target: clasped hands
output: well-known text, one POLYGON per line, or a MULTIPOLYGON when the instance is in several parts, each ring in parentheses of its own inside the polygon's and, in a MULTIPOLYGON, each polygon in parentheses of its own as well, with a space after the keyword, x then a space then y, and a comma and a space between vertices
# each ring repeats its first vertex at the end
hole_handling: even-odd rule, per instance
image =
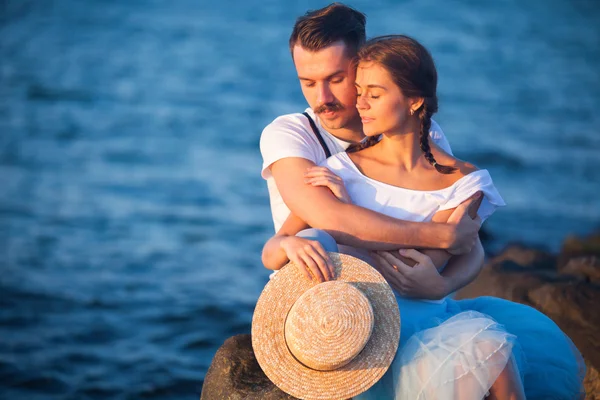
POLYGON ((414 249, 402 249, 398 251, 385 251, 371 252, 370 254, 374 262, 372 266, 379 271, 394 290, 401 295, 405 297, 434 300, 440 299, 448 295, 449 289, 447 281, 439 272, 430 257, 414 249), (412 266, 407 264, 408 259, 417 262, 412 266))

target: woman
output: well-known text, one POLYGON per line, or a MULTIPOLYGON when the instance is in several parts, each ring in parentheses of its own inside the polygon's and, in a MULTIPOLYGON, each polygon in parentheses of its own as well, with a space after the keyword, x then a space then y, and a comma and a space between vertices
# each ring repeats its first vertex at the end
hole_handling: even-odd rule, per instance
MULTIPOLYGON (((478 192, 483 192, 484 197, 477 213, 483 220, 491 215, 495 208, 504 204, 488 173, 449 155, 429 143, 428 133, 432 115, 437 111, 437 74, 433 60, 427 50, 416 41, 405 36, 386 36, 370 40, 360 51, 357 73, 357 105, 367 139, 359 146, 331 157, 325 163, 327 169, 317 168, 308 174, 308 183, 327 186, 341 198, 349 198, 356 204, 398 218, 408 220, 445 222, 455 207, 478 192)), ((402 318, 401 343, 394 363, 382 380, 359 398, 480 399, 489 393, 492 398, 540 398, 573 399, 581 396, 584 367, 580 354, 570 341, 550 319, 530 307, 490 297, 458 301, 447 299, 435 303, 397 296, 402 318)), ((386 265, 392 264, 397 268, 410 268, 407 259, 386 253, 368 254, 361 252, 363 258, 372 257, 372 262, 394 287, 401 284, 386 265)), ((404 252, 421 263, 429 262, 442 269, 449 257, 448 253, 437 250, 423 251, 427 257, 414 251, 404 252)), ((297 247, 282 245, 289 259, 294 259, 297 247)))

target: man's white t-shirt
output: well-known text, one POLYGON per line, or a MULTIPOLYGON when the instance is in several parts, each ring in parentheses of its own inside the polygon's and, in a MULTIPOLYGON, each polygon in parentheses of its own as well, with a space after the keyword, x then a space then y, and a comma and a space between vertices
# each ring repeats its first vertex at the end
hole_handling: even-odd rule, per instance
MULTIPOLYGON (((304 158, 318 165, 325 161, 326 155, 311 127, 307 118, 302 113, 295 113, 281 116, 277 118, 263 130, 260 140, 260 148, 263 159, 262 176, 267 182, 271 209, 275 230, 277 232, 291 212, 281 197, 269 168, 276 161, 286 158, 304 158)), ((346 150, 352 143, 337 138, 325 130, 311 108, 307 108, 306 111, 314 121, 332 155, 346 150)), ((437 123, 432 120, 431 124, 430 135, 433 141, 447 153, 452 154, 450 146, 443 132, 437 123)))

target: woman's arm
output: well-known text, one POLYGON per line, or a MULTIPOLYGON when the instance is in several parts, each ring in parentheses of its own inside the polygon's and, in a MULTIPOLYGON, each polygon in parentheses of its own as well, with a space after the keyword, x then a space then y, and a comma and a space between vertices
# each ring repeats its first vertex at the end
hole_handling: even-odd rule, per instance
POLYGON ((298 232, 309 227, 305 222, 293 214, 290 214, 276 235, 269 239, 263 248, 262 257, 263 264, 267 269, 274 270, 279 270, 291 260, 307 279, 313 279, 322 282, 333 279, 334 273, 334 268, 328 255, 319 242, 295 236, 298 232))
POLYGON ((310 227, 306 223, 294 214, 290 214, 278 232, 266 242, 263 248, 262 255, 262 261, 265 268, 272 270, 278 270, 284 266, 289 260, 287 255, 281 246, 282 242, 289 236, 293 236, 302 230, 310 227))

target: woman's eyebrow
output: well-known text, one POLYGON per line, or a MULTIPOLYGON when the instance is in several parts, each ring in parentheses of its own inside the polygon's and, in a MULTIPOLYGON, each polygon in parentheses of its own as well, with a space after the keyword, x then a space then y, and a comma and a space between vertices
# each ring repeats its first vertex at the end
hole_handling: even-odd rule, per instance
MULTIPOLYGON (((374 84, 370 84, 365 87, 370 88, 377 88, 382 89, 387 91, 387 89, 383 86, 374 84)), ((355 81, 355 86, 358 88, 363 88, 356 82, 355 81)))

